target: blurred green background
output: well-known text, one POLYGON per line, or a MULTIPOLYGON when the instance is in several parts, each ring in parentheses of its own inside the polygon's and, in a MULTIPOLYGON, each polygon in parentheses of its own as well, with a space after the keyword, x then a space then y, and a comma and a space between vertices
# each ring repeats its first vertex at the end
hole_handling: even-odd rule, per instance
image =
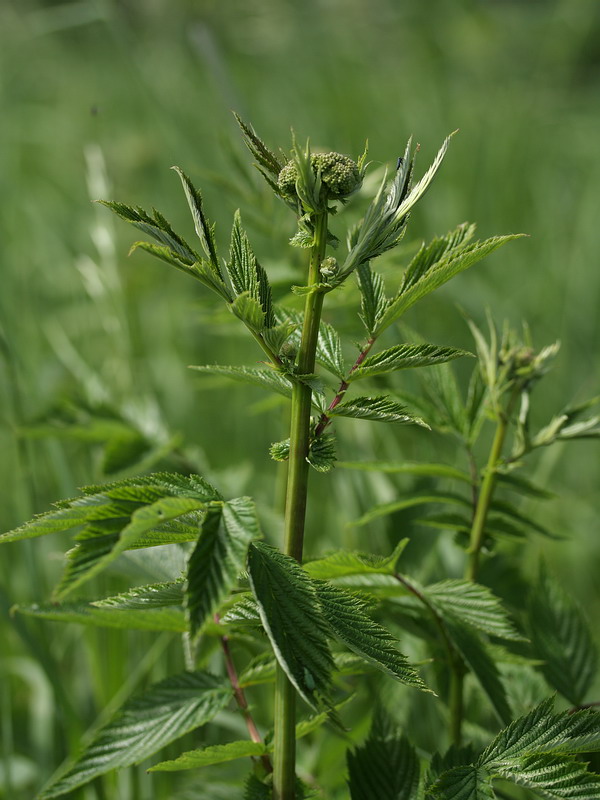
MULTIPOLYGON (((7 530, 112 470, 105 442, 119 439, 151 467, 168 451, 171 465, 202 469, 226 492, 251 492, 262 505, 266 530, 275 535, 279 521, 267 508, 277 495, 275 469, 267 456, 268 443, 283 437, 281 411, 261 394, 195 376, 185 366, 196 363, 255 363, 261 356, 202 290, 142 252, 125 257, 136 233, 90 200, 107 197, 162 210, 177 229, 192 234, 187 209, 171 165, 179 164, 201 188, 224 247, 233 210, 240 207, 258 254, 280 287, 297 281, 300 252, 285 250, 294 225, 252 171, 230 111, 236 109, 272 147, 289 147, 291 126, 318 146, 359 155, 367 138, 374 171, 395 162, 410 134, 421 144, 420 169, 425 169, 446 134, 460 128, 431 191, 412 216, 410 239, 430 238, 467 219, 478 222, 480 236, 523 231, 531 237, 509 246, 420 305, 406 321, 429 341, 472 347, 457 305, 483 325, 487 307, 499 324, 528 322, 537 347, 560 338, 562 354, 537 399, 536 413, 542 422, 566 403, 600 392, 598 353, 600 286, 600 4, 595 0, 303 0, 80 0, 66 3, 0 0, 0 431, 1 529, 7 530)), ((180 665, 179 647, 166 638, 77 629, 8 614, 11 605, 48 598, 67 542, 59 537, 7 546, 0 555, 1 726, 0 796, 24 800, 52 772, 107 703, 118 705, 125 691, 180 665)), ((545 452, 533 465, 538 479, 560 492, 560 498, 538 512, 569 540, 543 550, 591 615, 599 613, 597 495, 600 459, 593 442, 545 452)), ((309 539, 311 553, 334 543, 347 520, 390 490, 389 481, 361 486, 338 476, 317 479, 319 496, 336 493, 309 539)), ((365 433, 358 423, 340 443, 340 457, 440 457, 440 439, 365 433)), ((151 779, 140 769, 72 795, 88 799, 173 797, 168 780, 151 779)), ((357 298, 350 288, 330 313, 358 339, 359 325, 347 308, 357 298)), ((197 782, 176 797, 232 796, 197 782)), ((388 281, 404 262, 400 252, 387 264, 388 281)), ((115 589, 116 575, 95 589, 115 589)), ((367 547, 355 532, 349 544, 367 547)), ((543 547, 532 543, 533 560, 543 547)))

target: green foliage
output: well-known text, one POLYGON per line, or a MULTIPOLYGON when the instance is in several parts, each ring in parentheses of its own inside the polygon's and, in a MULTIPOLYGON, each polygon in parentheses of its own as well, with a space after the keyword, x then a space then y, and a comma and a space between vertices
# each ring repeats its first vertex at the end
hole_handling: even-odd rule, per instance
POLYGON ((316 586, 317 594, 323 614, 333 634, 353 652, 369 661, 379 669, 403 683, 419 688, 426 688, 423 682, 398 648, 398 642, 391 633, 371 619, 366 612, 366 604, 358 594, 334 586, 324 581, 317 581, 316 586))
POLYGON ((329 412, 331 416, 342 416, 374 421, 389 422, 404 424, 410 423, 428 427, 423 420, 410 414, 405 406, 392 400, 387 396, 379 396, 373 397, 363 396, 341 403, 329 412))
POLYGON ((540 668, 550 685, 576 706, 582 704, 597 674, 598 662, 598 652, 582 609, 543 568, 529 598, 528 609, 529 633, 534 653, 542 662, 540 668))
POLYGON ((449 347, 441 347, 431 344, 401 344, 392 347, 376 355, 366 358, 357 369, 354 369, 348 380, 354 381, 363 378, 409 368, 428 366, 445 362, 470 354, 463 350, 449 347))
POLYGON ((349 778, 348 783, 351 800, 371 800, 374 796, 381 800, 411 800, 419 796, 420 776, 420 762, 415 750, 406 737, 398 734, 382 710, 375 717, 369 736, 364 744, 353 751, 348 751, 347 758, 349 778))
POLYGON ((237 741, 222 745, 211 746, 196 750, 189 751, 172 760, 161 762, 150 768, 150 772, 161 771, 169 772, 193 769, 231 761, 239 758, 260 756, 268 753, 268 748, 263 744, 250 741, 237 741))
POLYGON ((252 544, 249 551, 248 568, 251 587, 258 606, 261 620, 278 661, 299 693, 308 704, 317 710, 330 693, 333 659, 327 640, 329 627, 320 605, 317 592, 309 577, 294 559, 261 542, 252 544))
POLYGON ((200 533, 195 547, 189 558, 187 569, 187 582, 185 594, 185 606, 191 635, 196 635, 228 596, 245 564, 248 547, 251 541, 261 536, 253 500, 245 497, 210 506, 200 526, 200 533))
POLYGON ((43 800, 61 796, 113 769, 138 763, 186 733, 209 722, 230 700, 231 690, 226 682, 204 672, 192 672, 173 676, 153 686, 144 694, 126 703, 118 714, 94 738, 91 742, 66 770, 50 783, 38 797, 43 800))
POLYGON ((600 777, 587 771, 581 762, 574 760, 572 756, 580 753, 597 751, 600 746, 600 714, 594 711, 581 711, 574 713, 552 714, 552 699, 548 699, 527 714, 512 723, 495 738, 489 746, 472 765, 456 767, 442 774, 432 787, 432 796, 456 800, 475 800, 480 797, 496 797, 490 781, 495 778, 505 779, 552 800, 575 797, 593 800, 600 791, 600 777))
MULTIPOLYGON (((468 351, 429 343, 413 333, 377 352, 378 338, 420 300, 517 236, 497 236, 473 242, 474 226, 466 223, 418 248, 388 297, 382 276, 371 265, 402 242, 412 210, 437 174, 449 144, 446 139, 428 171, 413 185, 416 151, 408 144, 391 181, 386 176, 336 259, 327 248, 341 246, 329 222, 364 184, 366 151, 358 162, 336 152, 316 152, 293 137, 291 156, 274 154, 248 124, 237 118, 246 144, 273 193, 296 217, 297 231, 290 244, 307 249, 306 274, 287 287, 263 238, 254 251, 238 210, 234 215, 227 259, 220 258, 215 226, 206 215, 202 196, 183 171, 176 167, 201 247, 197 253, 161 214, 118 203, 104 204, 154 241, 133 244, 209 287, 244 324, 263 361, 256 366, 214 364, 194 368, 205 374, 259 386, 290 401, 290 437, 271 446, 273 459, 287 462, 277 494, 286 497, 283 550, 262 542, 254 500, 246 496, 227 499, 194 472, 206 465, 203 451, 127 415, 107 391, 109 414, 90 415, 97 427, 71 424, 72 440, 100 442, 104 447, 102 474, 128 474, 163 459, 172 471, 95 486, 0 538, 7 543, 78 527, 55 597, 60 600, 85 586, 90 597, 66 603, 23 605, 17 610, 29 617, 136 631, 139 638, 162 632, 149 654, 180 633, 184 652, 169 658, 170 669, 182 657, 189 671, 152 686, 142 697, 128 701, 39 796, 46 799, 68 793, 116 768, 135 765, 236 702, 241 727, 226 713, 217 719, 234 732, 234 741, 204 744, 179 756, 171 749, 151 771, 185 771, 204 766, 234 770, 236 759, 255 759, 244 797, 290 800, 317 795, 298 781, 293 755, 295 740, 312 736, 307 752, 319 753, 318 763, 300 760, 299 771, 336 800, 340 789, 339 748, 332 735, 361 735, 365 707, 384 700, 403 729, 379 712, 364 745, 351 744, 347 762, 351 800, 421 800, 425 797, 465 800, 496 797, 496 780, 510 781, 552 800, 599 797, 600 779, 573 757, 600 748, 597 713, 552 714, 549 700, 513 723, 513 716, 537 702, 544 692, 534 667, 574 705, 581 705, 592 690, 597 664, 596 646, 580 609, 543 574, 516 628, 506 609, 522 606, 528 561, 523 552, 530 532, 553 538, 526 503, 549 498, 551 492, 515 472, 532 450, 566 439, 598 437, 598 416, 586 416, 598 398, 566 409, 532 434, 530 396, 558 350, 555 344, 534 352, 526 332, 522 341, 506 326, 500 338, 491 322, 489 340, 470 322, 478 359, 467 386, 450 364, 468 351), (352 427, 342 446, 359 443, 386 461, 347 461, 336 483, 308 471, 329 472, 336 461, 335 438, 328 427, 340 417, 422 426, 429 432, 402 441, 402 460, 393 461, 394 441, 372 439, 352 427), (356 333, 342 316, 356 294, 329 306, 335 326, 321 320, 324 303, 356 271, 362 323, 368 333, 353 363, 345 363, 356 333), (363 512, 358 525, 376 523, 368 533, 371 553, 339 549, 328 505, 337 501, 351 517, 363 512), (310 539, 316 558, 302 566, 305 509, 310 486, 323 504, 320 526, 310 539), (449 432, 459 449, 439 464, 430 450, 449 432), (351 397, 351 383, 372 379, 383 395, 351 397), (479 461, 490 421, 495 425, 487 463, 479 461), (297 721, 296 692, 315 713, 297 721), (425 436, 429 462, 410 461, 425 436), (275 684, 274 718, 265 689, 275 684), (93 599, 106 581, 114 595, 93 599), (483 750, 497 729, 497 718, 506 728, 483 750), (224 677, 195 670, 208 664, 224 677), (419 367, 413 382, 404 371, 419 367), (422 679, 405 653, 423 669, 422 679), (139 584, 124 590, 124 578, 139 584)), ((246 197, 254 200, 244 219, 266 234, 271 226, 270 212, 242 165, 246 197)), ((212 784, 174 789, 173 798, 222 796, 223 784, 212 784)), ((117 696, 121 700, 153 664, 147 655, 117 696)), ((267 536, 279 530, 280 508, 265 514, 267 536)), ((225 468, 223 485, 239 487, 246 477, 225 468)), ((271 473, 256 476, 257 491, 274 483, 271 473)), ((364 531, 350 530, 351 548, 360 547, 364 531)), ((114 793, 115 784, 98 782, 98 796, 114 793)))

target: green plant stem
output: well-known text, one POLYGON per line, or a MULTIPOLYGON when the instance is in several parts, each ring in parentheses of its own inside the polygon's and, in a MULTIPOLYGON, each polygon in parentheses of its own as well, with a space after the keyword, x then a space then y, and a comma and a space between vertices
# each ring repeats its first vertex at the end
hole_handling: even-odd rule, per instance
MULTIPOLYGON (((307 460, 310 442, 311 387, 297 380, 293 387, 290 432, 290 449, 286 498, 284 552, 298 560, 302 560, 309 467, 307 460)), ((273 800, 294 800, 296 779, 295 770, 295 708, 296 698, 295 689, 279 665, 276 674, 274 711, 273 800)), ((318 291, 311 291, 306 298, 304 319, 297 364, 300 374, 313 374, 315 366, 315 356, 324 294, 318 291)), ((308 286, 320 283, 320 267, 325 255, 327 239, 327 212, 323 212, 314 218, 315 233, 309 268, 308 286)))
POLYGON ((505 410, 501 409, 498 414, 498 419, 495 433, 477 500, 470 537, 469 556, 465 574, 466 579, 472 581, 476 580, 479 567, 480 554, 483 543, 486 522, 493 495, 496 480, 497 470, 506 436, 510 414, 515 398, 514 393, 505 410))
POLYGON ((397 573, 393 577, 425 605, 431 614, 434 622, 439 631, 447 653, 447 660, 450 670, 450 683, 449 700, 452 742, 460 746, 463 702, 462 684, 464 672, 462 663, 448 635, 443 621, 435 608, 420 590, 403 576, 397 573))
MULTIPOLYGON (((482 483, 478 492, 474 482, 473 498, 476 498, 475 509, 470 537, 469 556, 465 572, 465 580, 476 581, 478 572, 480 553, 482 548, 486 522, 493 496, 498 466, 502 453, 512 409, 519 393, 515 388, 505 409, 499 408, 496 429, 482 483)), ((464 669, 459 662, 452 670, 450 689, 451 734, 453 743, 460 746, 462 726, 464 669)), ((471 475, 476 471, 472 454, 469 449, 471 475)))

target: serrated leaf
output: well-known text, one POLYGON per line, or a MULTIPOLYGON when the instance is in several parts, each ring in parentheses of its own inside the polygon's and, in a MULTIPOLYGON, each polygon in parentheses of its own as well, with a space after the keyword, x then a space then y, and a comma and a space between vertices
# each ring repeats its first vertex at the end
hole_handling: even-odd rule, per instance
POLYGON ((57 622, 76 623, 97 627, 159 631, 173 631, 183 633, 188 629, 182 607, 173 606, 160 608, 156 607, 145 610, 104 606, 83 602, 63 604, 50 603, 46 604, 17 606, 15 610, 19 613, 57 622))
POLYGON ((268 749, 263 743, 248 740, 231 742, 224 745, 216 745, 185 752, 175 759, 161 762, 151 767, 148 772, 163 771, 167 772, 187 770, 228 762, 239 758, 250 757, 259 757, 268 753, 268 749))
POLYGON ((335 438, 333 434, 325 433, 310 442, 309 452, 307 458, 308 463, 318 472, 328 472, 334 467, 336 460, 335 438))
POLYGON ((357 269, 357 276, 361 297, 361 318, 366 328, 370 337, 376 329, 386 310, 389 302, 386 296, 384 281, 380 274, 372 270, 368 262, 359 265, 357 269))
POLYGON ((319 330, 318 345, 318 362, 342 381, 346 374, 346 367, 342 351, 340 336, 332 326, 325 322, 321 322, 319 330))
MULTIPOLYGON (((247 236, 241 225, 241 217, 239 211, 236 211, 231 235, 230 254, 227 270, 234 291, 237 296, 247 293, 252 299, 258 303, 263 313, 262 323, 259 329, 272 327, 275 323, 272 302, 271 290, 266 272, 257 259, 251 247, 247 236)), ((238 310, 233 312, 240 316, 238 310)))
POLYGON ((229 377, 234 380, 254 385, 263 387, 280 394, 291 399, 293 385, 289 378, 282 373, 272 369, 263 369, 247 367, 239 367, 223 365, 202 365, 200 366, 192 366, 191 369, 207 374, 221 375, 229 377))
POLYGON ((257 135, 252 126, 246 124, 234 111, 234 116, 242 131, 245 143, 248 148, 258 163, 259 170, 268 180, 271 185, 276 184, 279 173, 284 165, 278 158, 257 135))
POLYGON ((495 800, 496 796, 493 790, 490 774, 485 770, 472 765, 461 767, 456 767, 444 773, 438 780, 434 786, 434 796, 444 798, 444 800, 495 800))
POLYGON ((398 562, 409 540, 405 538, 399 542, 391 555, 386 557, 364 553, 354 552, 344 550, 333 553, 323 558, 308 562, 303 565, 305 569, 311 577, 322 580, 333 579, 352 575, 379 574, 391 575, 395 574, 398 562))
POLYGON ((366 603, 356 594, 322 581, 316 581, 315 585, 323 614, 334 636, 344 643, 350 650, 364 658, 379 669, 402 683, 421 689, 428 689, 398 647, 398 640, 386 629, 371 619, 366 612, 366 603))
POLYGON ((259 301, 253 297, 246 291, 236 297, 232 302, 229 307, 233 314, 239 318, 248 327, 255 332, 259 333, 265 329, 265 317, 263 309, 259 301))
POLYGON ((508 724, 512 717, 506 694, 506 690, 502 683, 498 669, 485 644, 481 638, 472 628, 448 616, 444 620, 445 627, 451 640, 475 676, 492 705, 502 723, 508 724))
POLYGON ((364 744, 353 751, 347 751, 347 759, 349 778, 348 784, 351 800, 415 800, 419 797, 420 771, 420 762, 415 750, 406 737, 386 726, 388 730, 376 719, 368 738, 364 744))
POLYGON ((222 279, 222 274, 220 269, 216 246, 214 231, 214 226, 209 223, 204 211, 202 198, 200 192, 196 189, 187 175, 179 168, 179 167, 175 166, 173 168, 180 178, 193 220, 196 233, 201 242, 212 269, 218 278, 222 279))
POLYGON ((420 279, 446 255, 451 251, 465 244, 472 239, 476 225, 467 223, 462 223, 455 229, 444 236, 434 238, 429 244, 423 244, 410 263, 404 274, 399 292, 405 291, 413 285, 420 279))
POLYGON ((328 412, 328 416, 342 416, 368 420, 405 424, 409 423, 428 427, 423 420, 410 414, 404 406, 384 395, 375 397, 358 397, 339 404, 333 409, 328 412))
POLYGON ((146 693, 127 702, 107 726, 102 729, 87 748, 78 756, 65 773, 45 787, 39 796, 39 800, 49 800, 72 791, 76 788, 111 770, 138 763, 186 733, 207 723, 228 703, 231 696, 231 689, 226 681, 203 672, 192 672, 173 676, 151 687, 146 693))
POLYGON ((499 598, 495 596, 489 588, 467 580, 451 579, 427 586, 423 591, 431 603, 443 617, 449 614, 461 622, 490 635, 502 639, 516 641, 523 641, 524 637, 518 633, 503 607, 499 598))
POLYGON ((141 537, 168 522, 204 509, 206 505, 205 501, 194 498, 178 497, 164 497, 152 504, 140 507, 132 513, 130 521, 125 524, 117 520, 107 529, 98 525, 94 528, 89 526, 77 536, 77 545, 68 553, 68 562, 60 582, 55 592, 56 598, 61 599, 108 566, 125 550, 133 548, 141 537))
POLYGON ((598 652, 582 609, 545 570, 541 570, 538 581, 530 596, 528 606, 528 626, 534 654, 544 662, 540 669, 549 684, 576 706, 582 703, 597 674, 598 662, 598 652))
POLYGON ((142 208, 129 206, 119 202, 101 200, 97 202, 109 208, 120 217, 145 233, 151 236, 161 244, 167 246, 180 260, 189 265, 201 260, 199 256, 172 228, 166 219, 157 210, 153 208, 153 217, 149 216, 142 208))
POLYGON ((453 277, 470 267, 503 245, 522 236, 518 235, 497 236, 480 242, 470 243, 451 251, 414 283, 410 284, 404 291, 400 291, 390 303, 376 331, 378 336, 418 301, 448 281, 453 277))
POLYGON ((496 475, 496 482, 501 485, 514 490, 524 495, 540 499, 551 499, 556 496, 553 492, 535 483, 529 479, 521 475, 516 475, 513 473, 506 473, 498 472, 496 475))
POLYGON ((334 663, 327 640, 328 626, 320 608, 315 588, 309 576, 294 559, 263 543, 258 542, 250 545, 248 563, 250 584, 258 605, 261 620, 280 665, 305 701, 318 712, 321 697, 326 697, 329 691, 334 663))
POLYGON ((115 610, 148 610, 173 606, 183 606, 184 592, 184 583, 183 578, 181 580, 138 586, 123 593, 92 602, 93 605, 99 608, 109 608, 115 610))
POLYGON ((548 698, 528 713, 513 722, 496 736, 490 745, 472 765, 452 769, 442 775, 431 788, 431 795, 446 800, 473 800, 490 797, 488 788, 492 777, 501 777, 532 790, 548 800, 569 800, 574 797, 583 800, 596 800, 600 792, 600 776, 586 771, 584 763, 574 760, 572 756, 584 752, 592 752, 600 749, 600 714, 596 711, 588 710, 571 713, 552 714, 553 698, 548 698))
POLYGON ((450 361, 463 356, 473 355, 466 351, 450 347, 444 347, 431 344, 399 344, 377 354, 367 357, 358 368, 352 371, 348 377, 348 382, 403 369, 430 366, 450 361))
POLYGON ((205 622, 211 618, 234 586, 245 564, 248 547, 251 541, 261 536, 254 503, 250 497, 241 497, 218 505, 210 506, 202 523, 197 543, 190 556, 187 567, 187 581, 185 595, 185 606, 191 634, 195 636, 202 628, 205 622))

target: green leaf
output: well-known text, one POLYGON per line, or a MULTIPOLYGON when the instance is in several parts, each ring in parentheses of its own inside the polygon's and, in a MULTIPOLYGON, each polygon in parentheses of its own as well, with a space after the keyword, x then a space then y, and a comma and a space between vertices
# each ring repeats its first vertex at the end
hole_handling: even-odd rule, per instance
POLYGON ((316 710, 321 710, 319 700, 328 694, 331 681, 331 674, 334 664, 327 640, 329 629, 320 607, 315 588, 309 576, 294 559, 263 543, 255 542, 250 546, 248 559, 249 577, 252 590, 258 604, 261 620, 280 665, 305 701, 316 710))
POLYGON ((286 375, 273 369, 263 369, 247 367, 240 367, 221 365, 203 365, 201 366, 193 366, 190 368, 206 374, 221 375, 229 377, 234 380, 254 385, 263 387, 280 394, 291 399, 292 391, 292 383, 286 375))
POLYGON ((39 800, 49 800, 72 791, 76 788, 111 770, 139 763, 166 745, 192 730, 208 722, 228 703, 231 696, 231 689, 226 681, 198 671, 173 676, 149 688, 145 694, 128 701, 107 726, 102 729, 68 768, 66 772, 50 783, 39 795, 39 800))
POLYGON ((351 800, 415 800, 420 796, 420 762, 415 750, 406 737, 393 730, 387 719, 381 713, 376 717, 368 738, 363 745, 347 753, 347 759, 349 778, 348 782, 351 800))
POLYGON ((340 336, 332 326, 325 322, 321 322, 319 330, 319 334, 317 348, 317 358, 319 363, 342 381, 346 374, 346 367, 342 351, 340 336))
POLYGON ((19 613, 39 618, 53 621, 82 624, 95 627, 160 631, 173 631, 183 633, 188 629, 182 607, 171 606, 162 608, 158 607, 141 610, 137 609, 113 607, 96 603, 77 602, 68 604, 58 604, 54 603, 38 605, 17 606, 15 610, 19 613))
POLYGON ((221 498, 217 490, 197 475, 184 476, 170 473, 156 473, 148 476, 138 477, 95 486, 84 487, 81 491, 83 496, 58 502, 55 509, 36 516, 29 522, 14 530, 0 536, 0 543, 40 536, 92 523, 122 520, 124 526, 131 515, 136 509, 145 504, 150 504, 166 496, 186 496, 207 502, 221 498))
POLYGON ((480 757, 479 764, 496 768, 501 765, 507 766, 515 759, 543 754, 558 754, 569 755, 596 752, 600 751, 600 713, 593 709, 586 709, 572 713, 567 711, 557 714, 552 713, 554 701, 551 696, 526 714, 516 720, 505 730, 501 731, 480 757))
POLYGON ((99 525, 95 527, 89 526, 78 535, 76 545, 68 554, 67 566, 55 593, 56 598, 61 599, 108 566, 125 550, 133 548, 141 537, 168 522, 204 509, 207 502, 195 498, 179 497, 164 497, 154 503, 139 508, 132 513, 129 523, 124 525, 119 519, 108 528, 99 525))
POLYGON ((451 493, 439 493, 431 492, 423 495, 416 494, 408 498, 383 504, 376 505, 359 518, 351 523, 358 526, 366 524, 380 517, 389 515, 418 505, 441 504, 459 505, 463 507, 470 508, 471 504, 467 499, 459 495, 451 493))
POLYGON ((492 787, 491 777, 486 770, 473 766, 456 767, 444 773, 434 786, 436 797, 441 797, 445 800, 495 800, 496 796, 492 787))
POLYGON ((443 347, 431 344, 398 344, 378 354, 367 357, 358 368, 352 371, 348 377, 349 382, 402 369, 430 366, 473 354, 466 351, 450 347, 443 347))
POLYGON ((501 722, 508 724, 512 717, 511 711, 507 700, 506 691, 503 685, 496 665, 480 636, 468 626, 448 616, 443 620, 450 638, 471 670, 474 674, 491 703, 501 722))
POLYGON ((499 598, 495 596, 489 588, 467 580, 449 579, 426 587, 423 591, 431 603, 442 616, 451 615, 459 621, 489 635, 502 639, 516 641, 523 641, 524 637, 517 632, 499 598))
POLYGON ((379 335, 418 301, 448 281, 453 277, 470 267, 506 243, 522 237, 519 233, 518 235, 497 236, 483 241, 467 244, 451 251, 431 268, 421 277, 405 289, 400 291, 390 303, 375 334, 379 335))
POLYGON ((129 206, 119 202, 99 200, 99 202, 109 208, 120 217, 170 249, 176 257, 184 263, 190 265, 200 261, 200 257, 172 228, 168 222, 157 210, 153 208, 153 217, 149 216, 142 208, 129 206))
POLYGON ((176 171, 181 180, 194 223, 195 230, 200 240, 211 267, 215 274, 222 280, 222 276, 217 253, 214 229, 214 225, 211 225, 206 217, 203 207, 203 201, 200 193, 193 185, 191 181, 179 167, 175 166, 171 168, 176 171))
POLYGON ((253 297, 246 291, 236 297, 232 302, 229 307, 233 314, 239 318, 246 326, 255 332, 260 333, 265 327, 265 317, 263 309, 259 301, 253 297))
POLYGON ((600 794, 600 776, 587 771, 583 763, 573 759, 573 755, 600 750, 600 714, 596 711, 588 710, 571 713, 552 714, 553 699, 549 698, 500 732, 474 764, 454 768, 442 774, 431 788, 431 796, 448 800, 480 800, 494 797, 490 787, 491 779, 499 777, 530 789, 548 800, 596 800, 600 794))
POLYGON ((365 397, 360 397, 338 404, 335 408, 328 412, 329 416, 343 416, 369 420, 404 424, 409 423, 417 424, 424 427, 428 427, 423 420, 410 414, 404 406, 392 400, 387 396, 365 397))
POLYGON ((385 293, 385 285, 382 277, 379 273, 372 271, 368 262, 359 265, 357 269, 357 276, 361 297, 361 319, 367 330, 369 337, 373 335, 385 313, 389 302, 385 293))
POLYGON ((435 238, 428 244, 423 244, 404 273, 399 293, 403 292, 415 284, 420 279, 446 255, 457 248, 471 240, 475 231, 475 224, 462 223, 455 229, 444 236, 435 238))
MULTIPOLYGON (((277 157, 256 134, 252 126, 247 124, 234 112, 235 118, 242 131, 244 139, 246 145, 257 162, 257 166, 259 170, 267 180, 270 185, 277 187, 277 181, 280 172, 284 165, 277 157)), ((279 191, 276 187, 276 191, 279 195, 279 191)))
POLYGON ((334 467, 336 460, 335 438, 333 434, 329 433, 325 433, 311 440, 307 460, 310 465, 318 472, 328 472, 334 467))
POLYGON ((545 570, 541 570, 538 581, 529 598, 528 609, 529 631, 534 654, 544 662, 540 669, 549 684, 576 706, 582 703, 597 674, 598 664, 598 652, 587 621, 581 608, 545 570))
POLYGON ((125 610, 149 610, 174 606, 183 607, 184 593, 184 578, 176 581, 148 584, 136 587, 120 594, 105 598, 100 600, 92 601, 93 605, 99 608, 106 608, 120 611, 125 610))
POLYGON ((167 771, 167 772, 187 770, 228 762, 239 758, 250 757, 259 757, 268 753, 268 748, 263 744, 247 740, 231 742, 224 745, 216 745, 185 752, 175 759, 164 761, 150 767, 149 772, 167 771))
POLYGON ((366 612, 366 605, 359 595, 323 581, 316 581, 315 586, 324 616, 334 636, 344 643, 348 648, 374 665, 375 667, 405 684, 422 689, 427 688, 412 666, 398 648, 398 640, 386 629, 371 619, 366 612))
POLYGON ((553 499, 556 495, 554 493, 523 476, 512 473, 506 473, 498 472, 496 475, 496 482, 501 485, 505 486, 527 496, 533 497, 537 499, 553 499))
POLYGON ((393 575, 397 570, 397 564, 409 540, 404 538, 398 544, 391 555, 387 557, 343 550, 331 554, 323 558, 305 563, 304 568, 312 578, 323 580, 332 579, 353 575, 378 574, 393 575))
POLYGON ((238 209, 235 214, 231 237, 229 262, 226 267, 234 291, 237 296, 247 293, 252 299, 258 303, 263 313, 261 329, 275 326, 275 320, 272 303, 271 290, 265 270, 259 263, 251 248, 248 238, 241 224, 241 217, 238 209))
POLYGON ((242 497, 217 505, 210 506, 202 523, 197 544, 190 556, 187 568, 187 583, 185 595, 185 608, 192 636, 200 632, 205 622, 211 618, 236 584, 239 574, 244 568, 248 547, 252 540, 261 536, 254 503, 250 497, 242 497))

